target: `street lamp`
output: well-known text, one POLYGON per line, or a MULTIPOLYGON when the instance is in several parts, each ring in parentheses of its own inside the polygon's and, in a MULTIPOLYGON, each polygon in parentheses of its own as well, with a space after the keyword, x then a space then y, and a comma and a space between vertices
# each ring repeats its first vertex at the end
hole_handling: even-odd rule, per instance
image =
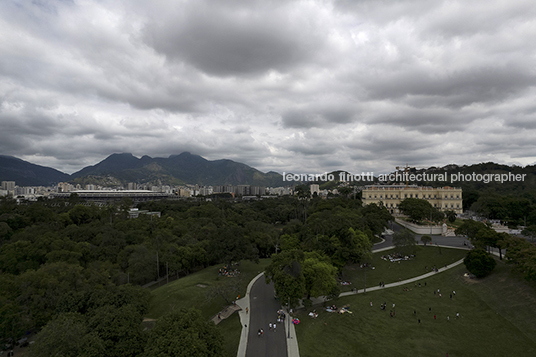
POLYGON ((287 312, 288 328, 288 339, 292 338, 290 336, 290 327, 291 329, 290 320, 291 320, 290 313, 290 297, 288 297, 288 308, 287 312))
POLYGON ((365 274, 364 275, 365 278, 364 281, 365 279, 364 284, 365 282, 364 289, 364 293, 366 293, 366 273, 368 269, 368 263, 364 263, 365 274))

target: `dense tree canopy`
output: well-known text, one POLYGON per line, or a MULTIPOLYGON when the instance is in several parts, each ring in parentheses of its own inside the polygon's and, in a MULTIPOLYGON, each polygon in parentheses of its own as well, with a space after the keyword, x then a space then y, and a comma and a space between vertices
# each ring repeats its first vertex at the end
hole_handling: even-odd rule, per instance
POLYGON ((419 221, 426 217, 430 217, 431 211, 433 207, 432 207, 428 201, 420 199, 410 198, 405 198, 399 205, 400 211, 406 215, 411 219, 415 221, 419 221))
POLYGON ((223 345, 223 338, 217 328, 212 321, 208 321, 201 317, 200 312, 194 309, 187 310, 183 310, 166 315, 157 321, 155 327, 151 330, 145 350, 145 355, 149 356, 160 357, 174 356, 179 357, 222 357, 226 356, 225 349, 223 345))
POLYGON ((337 268, 331 264, 331 259, 318 251, 310 252, 304 252, 298 249, 294 249, 272 255, 272 263, 266 268, 265 273, 266 281, 269 282, 273 281, 276 293, 279 299, 284 303, 290 299, 291 306, 297 305, 300 299, 306 298, 324 296, 336 295, 338 288, 336 280, 337 268))
POLYGON ((30 349, 30 356, 35 357, 66 356, 73 356, 96 357, 107 355, 103 340, 96 333, 91 331, 87 324, 86 319, 81 314, 75 313, 65 313, 59 315, 47 324, 36 337, 35 342, 30 349))

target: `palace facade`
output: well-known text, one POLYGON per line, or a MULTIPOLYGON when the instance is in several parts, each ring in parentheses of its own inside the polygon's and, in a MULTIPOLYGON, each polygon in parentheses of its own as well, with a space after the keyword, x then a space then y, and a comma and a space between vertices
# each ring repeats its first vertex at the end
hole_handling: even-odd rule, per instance
POLYGON ((412 198, 423 199, 427 201, 434 207, 442 211, 451 210, 459 214, 463 213, 462 194, 462 189, 448 186, 436 188, 432 187, 412 185, 371 185, 365 187, 362 191, 362 201, 364 206, 373 203, 384 206, 393 214, 400 213, 398 207, 400 203, 407 198, 412 198))

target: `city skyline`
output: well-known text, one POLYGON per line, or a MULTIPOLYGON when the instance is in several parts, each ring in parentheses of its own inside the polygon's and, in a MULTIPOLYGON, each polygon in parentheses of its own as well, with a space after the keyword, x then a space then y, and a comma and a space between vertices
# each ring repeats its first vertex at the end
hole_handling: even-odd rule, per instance
POLYGON ((295 172, 316 174, 335 171, 387 173, 402 165, 422 167, 473 164, 490 161, 508 165, 530 165, 536 163, 536 148, 532 142, 536 132, 534 46, 536 8, 526 1, 431 2, 420 0, 390 2, 366 1, 213 1, 108 1, 43 1, 26 2, 7 1, 0 4, 0 24, 2 32, 0 67, 0 153, 71 174, 116 153, 165 157, 187 151, 210 160, 230 159, 266 172, 295 172))

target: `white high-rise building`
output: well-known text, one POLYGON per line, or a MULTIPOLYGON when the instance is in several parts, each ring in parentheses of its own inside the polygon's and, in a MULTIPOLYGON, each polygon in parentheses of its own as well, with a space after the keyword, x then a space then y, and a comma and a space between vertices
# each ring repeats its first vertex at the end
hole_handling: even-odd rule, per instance
POLYGON ((15 181, 2 181, 2 190, 5 190, 10 191, 15 189, 15 181))

